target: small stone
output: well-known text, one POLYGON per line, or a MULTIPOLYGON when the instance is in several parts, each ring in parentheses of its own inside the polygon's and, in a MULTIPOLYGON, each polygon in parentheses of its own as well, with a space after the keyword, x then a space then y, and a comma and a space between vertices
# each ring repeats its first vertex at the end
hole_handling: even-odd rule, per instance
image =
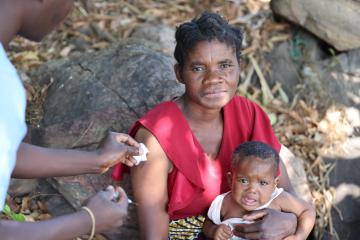
POLYGON ((32 192, 36 188, 38 184, 38 180, 34 179, 11 179, 10 184, 8 191, 9 194, 14 197, 15 196, 23 196, 28 194, 32 192))

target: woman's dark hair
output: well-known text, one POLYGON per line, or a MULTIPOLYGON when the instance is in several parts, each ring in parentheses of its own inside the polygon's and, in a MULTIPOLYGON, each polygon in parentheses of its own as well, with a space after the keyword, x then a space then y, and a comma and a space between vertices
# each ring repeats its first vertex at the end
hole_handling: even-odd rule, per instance
POLYGON ((268 161, 273 162, 274 166, 275 174, 277 173, 279 165, 280 158, 278 153, 269 145, 262 142, 256 141, 250 141, 243 143, 238 146, 233 153, 232 164, 234 166, 238 165, 244 158, 252 156, 259 158, 265 161, 268 161))
POLYGON ((175 59, 177 60, 178 64, 183 65, 187 55, 197 43, 205 41, 209 42, 213 40, 217 40, 233 48, 236 54, 237 60, 240 61, 241 48, 243 36, 242 31, 238 28, 232 26, 218 14, 209 12, 203 12, 200 17, 194 19, 189 22, 185 22, 178 27, 175 34, 176 42, 177 43, 175 48, 174 55, 175 59))

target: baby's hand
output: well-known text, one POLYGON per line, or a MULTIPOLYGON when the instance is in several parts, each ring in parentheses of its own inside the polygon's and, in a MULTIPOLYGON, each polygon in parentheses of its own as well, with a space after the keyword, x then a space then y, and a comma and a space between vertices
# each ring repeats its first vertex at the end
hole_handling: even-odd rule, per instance
POLYGON ((233 234, 232 235, 232 231, 230 227, 224 224, 219 224, 217 228, 214 235, 214 240, 227 240, 231 238, 233 234))

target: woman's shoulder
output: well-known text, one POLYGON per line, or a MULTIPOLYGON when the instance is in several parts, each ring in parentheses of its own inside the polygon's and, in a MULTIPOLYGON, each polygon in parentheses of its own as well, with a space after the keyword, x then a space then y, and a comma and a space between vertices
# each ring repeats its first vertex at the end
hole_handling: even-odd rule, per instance
POLYGON ((134 123, 130 129, 129 132, 131 136, 135 136, 135 135, 140 127, 144 127, 152 132, 152 130, 157 128, 160 126, 165 127, 169 124, 164 124, 164 121, 168 121, 178 115, 177 111, 177 107, 175 103, 171 101, 166 101, 160 103, 156 105, 151 109, 147 112, 134 123))
POLYGON ((144 127, 145 128, 158 138, 164 137, 166 139, 170 137, 177 136, 182 133, 187 129, 186 121, 183 116, 181 111, 175 102, 171 101, 167 101, 159 104, 154 107, 143 116, 137 120, 130 130, 130 135, 134 136, 140 127, 144 127))
POLYGON ((243 96, 237 95, 233 97, 233 98, 229 103, 229 105, 232 105, 237 107, 250 108, 254 108, 259 106, 253 101, 243 96))
POLYGON ((242 123, 245 122, 251 123, 253 120, 257 112, 261 112, 262 111, 260 107, 254 102, 250 100, 245 97, 236 95, 233 98, 224 108, 224 110, 225 114, 231 117, 232 116, 236 116, 236 118, 241 117, 242 121, 242 123))
POLYGON ((161 115, 162 116, 167 115, 174 116, 172 115, 177 115, 179 114, 179 110, 175 102, 171 101, 164 101, 166 102, 162 102, 156 105, 151 109, 143 115, 144 116, 139 119, 149 118, 162 119, 157 116, 161 115))

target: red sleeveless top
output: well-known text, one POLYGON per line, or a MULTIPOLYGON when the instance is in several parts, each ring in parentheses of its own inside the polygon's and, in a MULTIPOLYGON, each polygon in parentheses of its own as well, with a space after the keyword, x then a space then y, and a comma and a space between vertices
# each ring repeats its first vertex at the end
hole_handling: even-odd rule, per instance
MULTIPOLYGON (((205 212, 215 197, 220 194, 230 190, 226 179, 226 175, 230 170, 232 153, 239 144, 248 141, 262 141, 272 146, 275 150, 280 151, 281 145, 274 134, 268 118, 265 112, 256 104, 243 97, 235 96, 223 109, 223 117, 224 125, 222 142, 217 157, 213 160, 209 160, 203 150, 200 144, 191 130, 186 119, 174 101, 164 102, 156 106, 135 123, 130 131, 130 135, 134 136, 141 125, 148 130, 155 136, 174 167, 172 171, 168 176, 168 193, 169 197, 168 210, 170 220, 174 220, 191 216, 195 216, 205 212)), ((120 180, 125 166, 120 164, 115 166, 112 175, 114 180, 120 180)))

